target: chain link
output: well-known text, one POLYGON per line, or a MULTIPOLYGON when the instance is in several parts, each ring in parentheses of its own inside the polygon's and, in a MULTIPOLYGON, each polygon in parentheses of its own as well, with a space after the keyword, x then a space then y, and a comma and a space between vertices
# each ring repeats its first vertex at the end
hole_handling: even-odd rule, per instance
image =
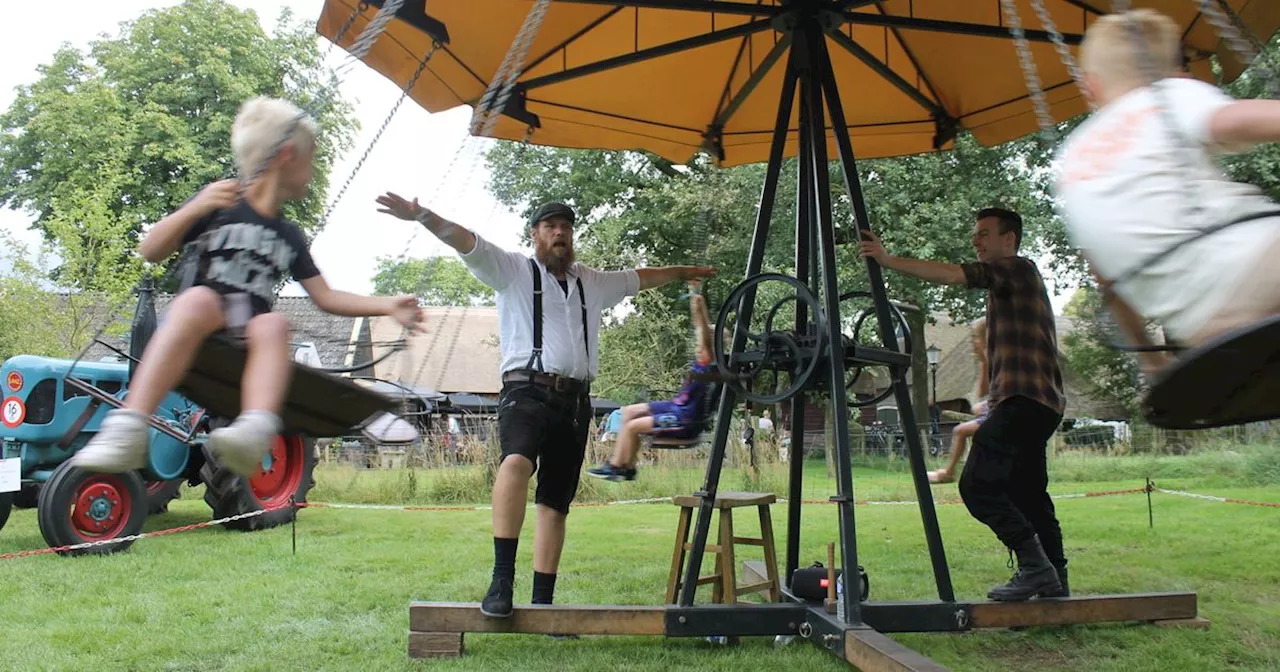
POLYGON ((1050 39, 1077 86, 1081 85, 1082 73, 1062 34, 1057 28, 1048 9, 1044 5, 1043 0, 1031 0, 1031 5, 1041 22, 1043 27, 1049 34, 1050 39))
POLYGON ((536 0, 498 70, 495 74, 480 102, 473 113, 471 125, 472 134, 487 135, 491 133, 522 71, 525 58, 539 29, 551 0, 536 0), (500 85, 502 90, 495 93, 500 85))
POLYGON ((1238 57, 1245 68, 1254 70, 1254 74, 1263 82, 1267 97, 1273 99, 1280 97, 1280 80, 1271 61, 1265 53, 1266 44, 1244 26, 1239 16, 1227 6, 1223 6, 1212 0, 1199 0, 1198 5, 1200 11, 1238 57))
POLYGON ((1030 45, 1018 15, 1014 0, 1000 0, 1010 34, 1014 37, 1015 44, 1027 87, 1030 93, 1039 125, 1046 139, 1052 141, 1055 136, 1055 125, 1051 115, 1045 93, 1041 85, 1037 69, 1030 49, 1030 45))

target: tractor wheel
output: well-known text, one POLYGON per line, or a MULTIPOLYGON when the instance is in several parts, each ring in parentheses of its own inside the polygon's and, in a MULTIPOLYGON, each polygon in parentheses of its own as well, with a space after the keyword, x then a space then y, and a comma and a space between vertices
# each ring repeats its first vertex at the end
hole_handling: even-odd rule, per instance
POLYGON ((0 530, 3 529, 10 515, 13 501, 13 493, 5 492, 7 493, 0 493, 0 530))
MULTIPOLYGON (((41 488, 37 510, 37 519, 41 533, 49 545, 54 548, 131 536, 140 533, 147 517, 145 484, 137 472, 103 474, 72 467, 70 463, 64 461, 41 488)), ((132 540, 68 551, 58 551, 62 555, 106 554, 124 551, 132 545, 132 540)))
POLYGON ((40 488, 40 484, 29 484, 22 487, 18 492, 12 493, 13 499, 13 506, 16 508, 28 509, 37 507, 40 488))
POLYGON ((172 480, 162 481, 144 481, 147 494, 149 516, 167 512, 171 501, 178 498, 183 479, 177 478, 172 480))
POLYGON ((223 523, 225 528, 249 531, 266 529, 290 522, 295 514, 289 502, 304 503, 308 492, 315 484, 313 473, 315 462, 314 440, 295 435, 281 435, 276 438, 262 468, 251 478, 243 478, 218 463, 213 457, 208 446, 204 447, 205 463, 200 472, 201 478, 206 487, 204 499, 211 508, 215 519, 224 518, 267 509, 268 513, 223 523))

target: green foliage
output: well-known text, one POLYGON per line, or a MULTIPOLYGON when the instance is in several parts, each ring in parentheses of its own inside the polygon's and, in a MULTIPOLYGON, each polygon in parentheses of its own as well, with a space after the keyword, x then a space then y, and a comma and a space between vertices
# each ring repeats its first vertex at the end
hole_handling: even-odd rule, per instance
MULTIPOLYGON (((349 146, 356 125, 350 106, 335 95, 314 106, 336 84, 324 68, 312 25, 283 11, 272 36, 263 32, 255 11, 238 9, 224 0, 187 0, 178 6, 148 11, 136 20, 123 23, 118 35, 91 42, 85 51, 64 44, 40 70, 38 80, 20 87, 10 108, 0 116, 0 206, 22 208, 36 217, 35 225, 48 240, 73 247, 81 216, 89 215, 101 226, 119 233, 120 248, 112 247, 108 255, 86 261, 95 273, 72 272, 60 282, 84 290, 106 282, 99 274, 132 272, 125 248, 132 247, 143 228, 168 214, 208 183, 234 172, 228 133, 242 102, 258 94, 287 98, 313 111, 321 128, 312 193, 304 201, 287 206, 286 213, 307 230, 314 230, 325 201, 334 159, 349 146)), ((92 248, 81 240, 86 253, 92 248)))
POLYGON ((1118 403, 1132 413, 1137 411, 1140 393, 1139 369, 1136 358, 1115 348, 1113 344, 1119 337, 1106 313, 1107 309, 1099 293, 1089 284, 1078 289, 1064 308, 1064 314, 1073 320, 1074 328, 1068 332, 1059 336, 1068 367, 1079 379, 1089 385, 1098 399, 1118 403))
POLYGON ((430 306, 489 306, 494 304, 494 291, 475 278, 463 263, 455 257, 436 256, 423 259, 411 259, 400 261, 385 257, 379 259, 374 278, 375 294, 382 295, 411 294, 418 295, 423 303, 430 306))

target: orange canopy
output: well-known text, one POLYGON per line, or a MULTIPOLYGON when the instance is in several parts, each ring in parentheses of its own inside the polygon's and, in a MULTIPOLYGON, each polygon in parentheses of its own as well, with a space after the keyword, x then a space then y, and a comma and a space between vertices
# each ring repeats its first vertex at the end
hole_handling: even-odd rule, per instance
MULTIPOLYGON (((766 161, 781 93, 786 48, 785 3, 774 0, 555 0, 548 8, 517 81, 524 108, 540 122, 529 140, 536 144, 577 148, 649 150, 679 164, 704 147, 715 147, 725 166, 766 161)), ((948 127, 969 130, 984 145, 995 145, 1036 131, 1038 126, 1023 73, 998 0, 796 0, 828 7, 833 28, 826 37, 856 156, 863 159, 933 151, 940 128, 945 142, 948 127)), ((477 103, 505 57, 533 3, 529 0, 409 0, 363 60, 403 88, 432 44, 427 30, 447 29, 446 39, 409 95, 431 113, 477 103)), ((1088 110, 1029 1, 1016 1, 1054 118, 1061 121, 1088 110)), ((1198 9, 1198 0, 1146 0, 1132 5, 1159 9, 1182 25, 1194 75, 1213 82, 1207 58, 1216 52, 1233 80, 1243 68, 1198 9)), ((1085 27, 1108 9, 1111 0, 1042 0, 1074 52, 1085 27)), ((1228 0, 1253 34, 1268 37, 1280 26, 1280 0, 1228 0)), ((331 40, 360 4, 355 0, 327 0, 316 30, 331 40)), ((379 2, 365 6, 339 43, 348 49, 377 11, 379 2)), ((503 115, 490 135, 517 140, 525 137, 527 123, 503 115)), ((787 154, 794 155, 798 109, 794 109, 787 154)), ((835 143, 828 133, 829 153, 835 157, 835 143)))

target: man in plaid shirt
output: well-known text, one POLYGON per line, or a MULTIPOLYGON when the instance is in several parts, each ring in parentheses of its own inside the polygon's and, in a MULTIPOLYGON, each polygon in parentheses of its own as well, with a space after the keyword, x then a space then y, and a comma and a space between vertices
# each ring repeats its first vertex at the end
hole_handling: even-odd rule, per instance
POLYGON ((1035 597, 1061 597, 1069 594, 1061 530, 1047 488, 1047 442, 1061 422, 1065 404, 1053 312, 1042 278, 1033 261, 1017 255, 1023 234, 1021 216, 1002 208, 987 208, 978 212, 972 240, 979 262, 959 265, 889 256, 874 233, 863 232, 862 256, 872 258, 887 268, 939 284, 960 284, 987 291, 986 307, 988 368, 990 380, 989 416, 974 436, 971 453, 962 473, 958 488, 970 513, 989 527, 1017 557, 1019 567, 1009 582, 988 591, 990 600, 1020 601, 1035 597))

